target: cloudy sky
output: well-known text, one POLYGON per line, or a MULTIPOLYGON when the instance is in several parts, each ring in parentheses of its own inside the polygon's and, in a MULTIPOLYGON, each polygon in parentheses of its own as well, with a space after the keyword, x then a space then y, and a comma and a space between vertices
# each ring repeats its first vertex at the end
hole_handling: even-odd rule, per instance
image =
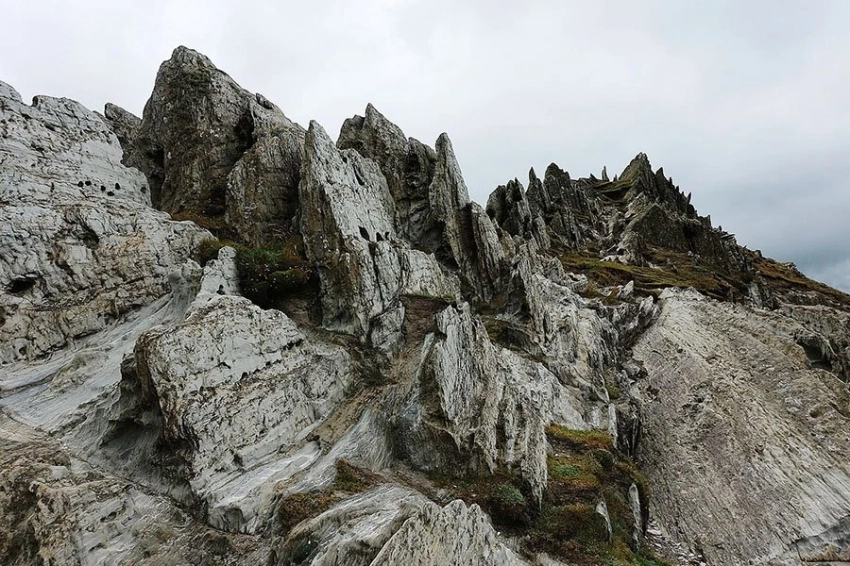
POLYGON ((575 176, 619 171, 641 150, 692 197, 699 211, 738 236, 738 242, 783 261, 793 261, 813 278, 850 290, 850 0, 712 0, 569 1, 565 0, 401 0, 265 1, 208 0, 160 1, 33 0, 5 4, 0 42, 0 78, 16 87, 26 99, 38 93, 70 97, 98 111, 109 100, 140 115, 160 63, 181 43, 203 52, 249 90, 261 92, 302 125, 315 118, 331 133, 370 102, 413 137, 432 144, 442 130, 450 134, 473 199, 483 203, 494 187, 516 177, 525 182, 530 166, 541 172, 553 160, 575 176))

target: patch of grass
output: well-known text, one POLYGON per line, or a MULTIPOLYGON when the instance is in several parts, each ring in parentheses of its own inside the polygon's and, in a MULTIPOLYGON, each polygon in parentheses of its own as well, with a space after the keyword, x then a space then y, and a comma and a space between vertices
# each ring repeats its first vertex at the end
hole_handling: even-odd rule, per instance
POLYGON ((380 479, 374 474, 351 464, 343 460, 336 460, 336 476, 333 484, 327 488, 319 491, 304 493, 289 494, 278 502, 275 514, 277 528, 280 534, 285 534, 304 520, 318 516, 336 503, 350 496, 363 491, 379 483, 380 479))
POLYGON ((530 557, 544 551, 570 564, 583 565, 610 564, 620 566, 634 566, 641 550, 631 546, 635 522, 629 499, 629 489, 633 483, 638 485, 644 506, 647 502, 649 490, 634 464, 618 451, 607 432, 595 430, 575 430, 553 424, 545 430, 552 450, 547 459, 548 480, 545 493, 539 507, 530 504, 528 493, 515 471, 498 468, 495 473, 468 477, 431 476, 434 483, 469 504, 477 503, 489 513, 495 525, 520 541, 522 551, 530 557), (604 519, 595 509, 601 500, 606 502, 614 540, 609 539, 608 529, 604 519))
POLYGON ((833 306, 846 310, 850 309, 850 296, 826 285, 808 278, 791 265, 781 263, 752 253, 752 258, 758 272, 773 290, 783 295, 805 292, 819 295, 825 299, 833 306))
POLYGON ((203 264, 217 257, 219 250, 225 246, 232 246, 236 251, 236 265, 241 293, 262 308, 274 308, 280 299, 290 294, 298 292, 307 287, 314 277, 314 273, 303 254, 303 248, 300 237, 290 237, 282 243, 271 247, 253 248, 227 240, 209 239, 202 241, 197 252, 198 259, 203 264))
POLYGON ((575 564, 607 564, 632 565, 638 549, 631 548, 634 519, 629 500, 629 488, 636 482, 643 498, 648 496, 648 488, 632 462, 616 450, 610 436, 603 431, 575 430, 553 425, 547 428, 547 436, 554 452, 547 458, 548 482, 541 511, 529 531, 528 553, 544 551, 575 564), (599 501, 605 501, 611 523, 613 540, 609 541, 607 528, 603 519, 595 510, 599 501))
POLYGON ((613 444, 611 437, 607 432, 599 430, 584 430, 570 429, 557 425, 550 425, 546 430, 546 434, 551 438, 567 444, 570 447, 582 449, 600 449, 613 450, 613 444))
POLYGON ((322 491, 321 492, 299 493, 288 495, 279 502, 276 514, 276 523, 281 534, 287 533, 298 524, 305 520, 319 515, 341 500, 340 496, 332 492, 322 491))
POLYGON ((338 460, 336 464, 336 476, 333 485, 335 489, 348 493, 359 493, 375 485, 379 482, 379 477, 368 471, 353 465, 343 460, 338 460))
POLYGON ((520 530, 526 527, 531 519, 532 513, 523 483, 516 473, 504 468, 498 468, 494 474, 485 474, 460 477, 435 473, 430 476, 434 484, 450 492, 453 498, 461 499, 468 504, 478 503, 491 517, 495 525, 502 529, 513 530, 520 530))
POLYGON ((634 557, 634 566, 672 566, 667 562, 666 562, 654 557, 646 556, 639 554, 634 557))
POLYGON ((560 254, 560 259, 566 271, 585 274, 594 284, 589 286, 585 296, 589 298, 602 298, 612 304, 617 302, 616 296, 600 294, 596 286, 607 286, 624 285, 634 280, 636 293, 643 295, 658 295, 663 288, 672 287, 684 288, 692 287, 709 296, 720 299, 726 299, 732 290, 738 293, 746 293, 746 285, 742 274, 731 274, 710 266, 700 264, 695 258, 684 253, 657 249, 647 250, 645 256, 654 266, 638 266, 625 264, 615 261, 605 261, 586 254, 572 252, 560 254))

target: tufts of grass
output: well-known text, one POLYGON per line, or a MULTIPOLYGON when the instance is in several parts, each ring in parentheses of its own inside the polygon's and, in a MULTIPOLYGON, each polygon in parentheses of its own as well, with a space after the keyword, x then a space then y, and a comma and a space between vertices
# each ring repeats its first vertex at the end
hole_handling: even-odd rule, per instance
POLYGON ((271 247, 253 248, 227 240, 213 239, 204 240, 200 245, 197 254, 199 261, 204 264, 217 257, 219 250, 225 246, 232 246, 236 251, 236 265, 242 294, 264 309, 276 306, 279 300, 290 294, 298 292, 307 287, 313 277, 313 271, 304 257, 302 244, 299 237, 290 237, 282 243, 271 247))
POLYGON ((566 444, 572 448, 587 449, 600 449, 613 450, 613 444, 611 437, 607 432, 599 430, 582 430, 570 429, 556 425, 550 425, 546 430, 546 434, 551 438, 566 444))
POLYGON ((606 383, 605 387, 610 399, 612 400, 616 400, 620 398, 622 393, 620 387, 615 384, 611 383, 606 383))
POLYGON ((589 281, 595 282, 584 295, 590 298, 599 298, 608 303, 614 304, 618 301, 615 296, 602 296, 595 285, 602 286, 624 285, 634 280, 636 293, 644 295, 658 295, 665 287, 692 287, 709 296, 725 300, 731 291, 746 294, 745 274, 729 273, 714 266, 704 265, 685 253, 658 249, 646 251, 646 256, 653 266, 643 266, 629 265, 614 261, 605 261, 585 253, 570 252, 561 254, 560 259, 566 271, 587 274, 589 281))
POLYGON ((333 484, 325 489, 313 492, 290 494, 280 500, 276 508, 276 524, 280 534, 284 535, 301 522, 319 515, 338 502, 350 496, 364 491, 380 482, 379 477, 368 471, 357 467, 343 460, 337 460, 336 465, 336 476, 333 484))
POLYGON ((827 299, 832 305, 845 310, 850 309, 850 296, 819 282, 809 279, 791 265, 781 263, 753 254, 754 263, 759 274, 766 279, 769 286, 781 292, 805 292, 817 294, 827 299))

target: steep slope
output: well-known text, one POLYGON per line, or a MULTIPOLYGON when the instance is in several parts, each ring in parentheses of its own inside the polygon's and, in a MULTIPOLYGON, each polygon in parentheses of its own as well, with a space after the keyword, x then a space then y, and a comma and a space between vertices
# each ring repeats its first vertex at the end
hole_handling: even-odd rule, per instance
POLYGON ((619 176, 574 180, 553 163, 541 181, 532 170, 527 191, 516 179, 493 191, 485 209, 470 200, 449 138, 443 133, 432 147, 411 139, 372 106, 344 123, 336 144, 318 123, 302 129, 262 96, 247 92, 202 55, 180 46, 162 66, 142 119, 108 104, 102 117, 70 101, 39 97, 31 107, 0 82, 2 257, 0 261, 0 441, 3 445, 0 510, 8 526, 0 540, 3 563, 120 564, 662 564, 645 537, 651 515, 668 541, 689 547, 695 560, 720 565, 850 561, 848 438, 850 343, 850 299, 740 245, 693 209, 687 197, 641 153, 619 176))

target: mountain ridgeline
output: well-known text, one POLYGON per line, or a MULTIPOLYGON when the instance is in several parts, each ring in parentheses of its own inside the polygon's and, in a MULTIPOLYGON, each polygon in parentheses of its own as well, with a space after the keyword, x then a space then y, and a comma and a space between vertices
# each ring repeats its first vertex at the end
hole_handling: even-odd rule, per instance
POLYGON ((27 106, 13 88, 0 82, 0 475, 0 560, 3 564, 528 565, 785 565, 850 562, 850 297, 745 247, 696 211, 686 195, 641 153, 618 175, 574 179, 556 165, 495 188, 484 208, 470 200, 450 139, 443 133, 432 147, 410 137, 373 107, 345 121, 336 142, 315 121, 303 129, 261 94, 249 93, 195 50, 179 47, 161 67, 141 119, 110 103, 101 116, 70 100, 38 96, 27 106))

